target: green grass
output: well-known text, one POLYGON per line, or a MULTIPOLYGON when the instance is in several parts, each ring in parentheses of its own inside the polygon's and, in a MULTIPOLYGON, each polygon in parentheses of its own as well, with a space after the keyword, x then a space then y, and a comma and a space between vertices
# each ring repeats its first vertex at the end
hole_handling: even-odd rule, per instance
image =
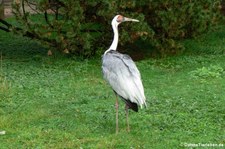
POLYGON ((126 130, 124 104, 120 100, 119 123, 120 128, 118 136, 115 133, 115 96, 107 83, 103 80, 101 72, 101 57, 84 61, 74 58, 69 58, 65 56, 60 56, 56 54, 50 57, 47 56, 47 49, 36 43, 24 38, 11 35, 0 31, 0 50, 1 54, 0 85, 0 131, 6 131, 6 135, 0 135, 0 144, 1 148, 101 148, 160 148, 185 148, 184 143, 206 143, 225 144, 225 95, 224 91, 225 87, 225 55, 223 54, 225 50, 225 30, 223 26, 214 31, 193 40, 187 40, 183 42, 186 48, 186 54, 179 56, 160 59, 150 59, 137 62, 137 65, 141 72, 148 104, 148 109, 142 109, 137 113, 130 111, 130 118, 131 132, 127 134, 126 130))

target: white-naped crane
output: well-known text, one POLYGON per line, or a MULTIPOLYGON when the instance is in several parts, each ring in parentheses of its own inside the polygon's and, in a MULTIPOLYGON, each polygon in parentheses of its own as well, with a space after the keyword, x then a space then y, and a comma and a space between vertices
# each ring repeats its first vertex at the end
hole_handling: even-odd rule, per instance
POLYGON ((104 55, 102 57, 102 69, 103 75, 105 79, 111 86, 116 95, 116 133, 117 135, 119 129, 118 126, 118 95, 125 103, 126 116, 127 128, 128 133, 130 130, 128 119, 128 110, 131 109, 135 111, 136 112, 138 112, 138 106, 142 107, 147 105, 146 104, 146 99, 144 93, 144 89, 142 84, 141 77, 140 73, 131 57, 125 54, 122 54, 116 51, 117 50, 118 40, 119 39, 118 26, 120 23, 128 21, 139 22, 139 21, 135 19, 127 18, 121 15, 116 15, 113 19, 111 23, 113 30, 114 34, 114 38, 112 43, 109 49, 105 51, 104 55))

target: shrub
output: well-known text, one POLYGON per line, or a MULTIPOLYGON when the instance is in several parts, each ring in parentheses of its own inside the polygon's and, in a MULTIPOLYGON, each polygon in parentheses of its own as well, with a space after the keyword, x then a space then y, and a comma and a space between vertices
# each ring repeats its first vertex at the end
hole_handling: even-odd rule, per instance
POLYGON ((208 0, 201 0, 195 1, 185 0, 179 1, 181 0, 163 0, 153 1, 155 0, 147 1, 139 4, 141 11, 144 15, 149 26, 153 29, 155 34, 154 39, 158 42, 154 45, 159 49, 162 54, 169 53, 176 53, 183 49, 182 45, 175 41, 186 38, 195 37, 202 33, 203 33, 209 30, 211 26, 216 24, 221 17, 220 10, 220 0, 214 0, 216 1, 208 0))
MULTIPOLYGON (((117 4, 115 0, 111 0, 107 1, 103 0, 87 1, 79 1, 67 0, 63 1, 57 0, 41 0, 37 1, 22 0, 22 3, 14 3, 14 13, 17 19, 20 24, 21 29, 15 28, 15 32, 35 38, 48 45, 56 48, 61 51, 73 53, 86 57, 88 57, 96 54, 97 50, 105 49, 109 45, 112 38, 112 30, 110 24, 112 18, 117 10, 117 4), (33 7, 32 10, 36 13, 31 16, 31 12, 26 11, 26 5, 33 7), (22 4, 22 10, 20 9, 22 4)), ((142 26, 137 26, 136 28, 129 26, 130 28, 127 27, 128 31, 124 31, 124 33, 121 38, 122 44, 126 43, 127 41, 132 42, 144 33, 140 31, 148 32, 149 28, 146 23, 142 22, 142 26), (139 30, 139 32, 135 32, 135 30, 139 30)), ((145 17, 141 14, 137 14, 133 13, 132 17, 134 16, 143 21, 145 17)))
POLYGON ((20 28, 16 27, 12 27, 14 32, 37 39, 45 44, 52 46, 61 51, 73 53, 86 57, 92 56, 96 54, 96 52, 104 50, 109 46, 112 38, 112 30, 110 24, 112 18, 117 12, 123 15, 135 18, 141 21, 139 24, 132 25, 129 23, 125 23, 121 25, 120 44, 123 45, 139 40, 148 40, 160 55, 180 53, 183 49, 183 47, 177 40, 194 37, 209 30, 210 27, 217 23, 220 18, 220 0, 201 0, 197 1, 183 0, 184 1, 176 0, 140 0, 132 0, 127 1, 111 0, 106 1, 104 0, 75 1, 71 0, 41 0, 37 1, 31 0, 21 0, 21 3, 14 3, 13 10, 17 20, 20 24, 20 28), (25 6, 30 6, 35 15, 31 15, 27 10, 25 6))

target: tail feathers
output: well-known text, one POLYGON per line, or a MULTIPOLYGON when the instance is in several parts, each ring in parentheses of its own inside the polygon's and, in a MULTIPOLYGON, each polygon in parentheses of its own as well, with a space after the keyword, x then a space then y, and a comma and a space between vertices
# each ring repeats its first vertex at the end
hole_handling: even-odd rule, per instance
POLYGON ((128 108, 134 110, 132 111, 138 112, 138 105, 137 104, 132 102, 129 100, 127 100, 118 94, 116 93, 117 92, 113 90, 116 95, 117 95, 124 101, 125 101, 127 107, 128 105, 128 108))
POLYGON ((131 109, 136 112, 138 112, 138 105, 137 104, 132 102, 128 100, 125 100, 126 104, 127 105, 129 109, 131 109))

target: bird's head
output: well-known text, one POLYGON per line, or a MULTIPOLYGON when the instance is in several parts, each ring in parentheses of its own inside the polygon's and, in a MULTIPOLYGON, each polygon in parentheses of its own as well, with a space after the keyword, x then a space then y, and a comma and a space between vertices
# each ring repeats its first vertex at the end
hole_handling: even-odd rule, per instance
POLYGON ((117 15, 113 18, 112 23, 113 27, 114 25, 117 26, 121 23, 124 22, 128 21, 139 22, 139 20, 128 18, 121 15, 117 15))

